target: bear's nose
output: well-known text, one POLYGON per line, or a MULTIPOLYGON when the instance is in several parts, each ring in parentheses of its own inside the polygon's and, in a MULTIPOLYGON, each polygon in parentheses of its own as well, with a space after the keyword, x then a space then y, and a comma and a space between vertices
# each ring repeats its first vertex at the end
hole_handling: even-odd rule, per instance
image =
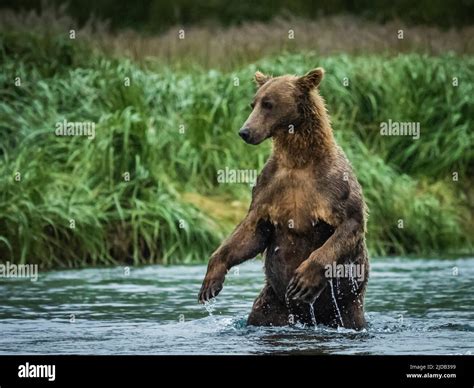
POLYGON ((239 134, 243 140, 247 142, 250 136, 250 131, 248 127, 244 127, 239 130, 239 134))

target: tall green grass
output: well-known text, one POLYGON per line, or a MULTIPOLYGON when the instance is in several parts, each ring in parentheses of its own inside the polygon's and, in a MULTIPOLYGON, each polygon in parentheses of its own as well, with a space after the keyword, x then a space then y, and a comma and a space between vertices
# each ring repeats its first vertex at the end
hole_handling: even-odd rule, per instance
POLYGON ((370 211, 368 226, 368 244, 373 254, 441 254, 472 251, 472 206, 467 199, 472 189, 473 154, 472 105, 474 58, 449 55, 434 57, 413 54, 397 56, 336 56, 321 58, 313 53, 268 58, 228 73, 198 68, 184 72, 152 62, 144 66, 124 59, 112 59, 91 50, 87 45, 59 37, 5 33, 0 39, 1 71, 0 78, 0 259, 18 262, 37 262, 46 267, 158 262, 171 263, 204 261, 227 231, 216 217, 185 200, 182 193, 192 192, 223 199, 217 206, 229 206, 228 198, 248 202, 250 190, 246 185, 218 185, 216 178, 217 170, 226 168, 262 168, 271 146, 249 147, 237 139, 237 131, 249 113, 248 104, 254 92, 252 76, 256 68, 272 74, 294 73, 301 74, 316 66, 324 66, 328 72, 320 91, 327 101, 336 137, 352 162, 363 187, 370 211), (421 139, 379 136, 379 123, 388 120, 421 122, 421 139), (96 139, 54 136, 55 123, 63 120, 96 122, 96 139), (17 75, 23 80, 20 88, 13 84, 17 75), (452 77, 459 78, 459 86, 453 88, 452 77), (349 87, 342 84, 343 77, 349 77, 349 87), (453 172, 459 173, 459 181, 452 181, 453 172), (14 180, 17 172, 21 173, 21 181, 14 180), (123 83, 127 76, 131 82, 129 87, 123 83), (124 173, 130 174, 130 181, 125 180, 124 173), (398 227, 399 220, 403 220, 403 229, 398 227))

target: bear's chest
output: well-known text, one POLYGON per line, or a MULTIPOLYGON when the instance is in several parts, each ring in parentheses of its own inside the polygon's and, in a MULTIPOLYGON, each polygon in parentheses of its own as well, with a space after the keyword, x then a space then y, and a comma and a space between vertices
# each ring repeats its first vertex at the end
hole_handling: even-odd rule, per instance
POLYGON ((313 227, 321 220, 331 225, 331 209, 329 201, 324 192, 323 188, 318 187, 318 181, 312 171, 301 169, 296 170, 292 169, 279 169, 271 180, 263 187, 258 190, 256 201, 261 218, 269 219, 273 224, 292 229, 297 232, 303 232, 313 227))

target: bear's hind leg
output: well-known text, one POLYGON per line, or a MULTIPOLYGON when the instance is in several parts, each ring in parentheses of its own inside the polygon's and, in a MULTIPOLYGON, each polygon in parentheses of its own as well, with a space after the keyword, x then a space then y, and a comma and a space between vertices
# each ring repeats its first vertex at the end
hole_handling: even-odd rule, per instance
POLYGON ((274 291, 270 285, 266 284, 259 295, 254 302, 252 310, 248 318, 247 324, 254 326, 285 326, 290 324, 289 322, 288 309, 277 297, 274 291))

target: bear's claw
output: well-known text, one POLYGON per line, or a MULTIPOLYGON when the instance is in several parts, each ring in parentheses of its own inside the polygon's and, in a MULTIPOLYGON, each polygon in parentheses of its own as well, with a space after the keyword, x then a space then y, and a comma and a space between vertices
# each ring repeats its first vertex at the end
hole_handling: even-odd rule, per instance
POLYGON ((286 299, 300 300, 306 303, 314 303, 324 289, 326 285, 322 287, 316 286, 309 286, 305 285, 300 276, 296 275, 291 279, 287 288, 286 295, 286 299))
POLYGON ((223 287, 221 282, 217 280, 205 280, 203 284, 199 293, 198 300, 199 303, 204 303, 212 298, 214 298, 219 294, 223 287))

